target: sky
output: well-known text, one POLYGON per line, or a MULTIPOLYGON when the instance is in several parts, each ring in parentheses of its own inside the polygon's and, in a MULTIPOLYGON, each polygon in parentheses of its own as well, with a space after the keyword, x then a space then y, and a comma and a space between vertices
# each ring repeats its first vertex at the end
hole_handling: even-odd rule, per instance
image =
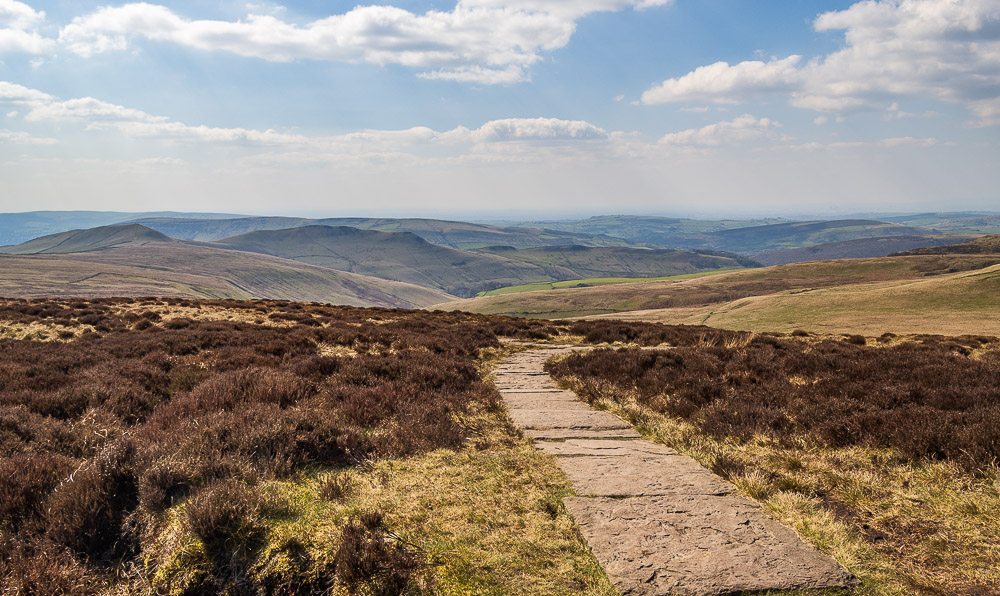
POLYGON ((832 216, 845 213, 1000 210, 1000 0, 461 0, 457 1, 376 0, 371 5, 333 0, 274 3, 221 0, 107 3, 84 0, 0 0, 0 212, 43 210, 189 211, 322 216, 420 216, 466 218, 566 217, 624 213, 699 217, 832 216))

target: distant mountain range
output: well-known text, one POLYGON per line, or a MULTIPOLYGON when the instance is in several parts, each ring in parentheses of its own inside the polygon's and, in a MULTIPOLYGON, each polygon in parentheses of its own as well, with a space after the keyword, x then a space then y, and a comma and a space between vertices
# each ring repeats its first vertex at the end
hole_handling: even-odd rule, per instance
POLYGON ((571 280, 596 275, 651 277, 756 266, 754 262, 731 254, 616 247, 542 247, 521 250, 506 246, 472 251, 434 245, 409 232, 383 232, 346 227, 314 226, 250 232, 212 243, 178 240, 137 223, 57 233, 0 249, 0 273, 0 295, 16 297, 63 295, 180 295, 241 298, 260 297, 366 305, 421 307, 504 286, 551 280, 571 280))
POLYGON ((428 219, 247 217, 212 214, 85 212, 38 212, 0 215, 0 234, 20 237, 33 230, 63 226, 76 221, 87 222, 126 219, 126 223, 57 231, 0 249, 0 274, 0 296, 151 294, 275 298, 371 305, 420 307, 501 288, 551 282, 612 283, 622 279, 656 278, 818 260, 879 257, 903 251, 929 250, 979 235, 970 226, 994 223, 993 214, 922 214, 898 221, 855 219, 825 221, 731 220, 706 221, 634 216, 601 216, 578 221, 522 222, 515 226, 428 219), (929 227, 905 225, 916 221, 929 227))

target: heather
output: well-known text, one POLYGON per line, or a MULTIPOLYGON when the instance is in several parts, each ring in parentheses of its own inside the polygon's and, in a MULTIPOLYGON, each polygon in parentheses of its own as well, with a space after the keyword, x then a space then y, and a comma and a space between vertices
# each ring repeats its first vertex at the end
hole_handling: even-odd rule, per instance
MULTIPOLYGON (((477 362, 482 353, 500 349, 499 336, 548 337, 548 325, 459 314, 351 308, 281 302, 188 301, 147 299, 135 301, 9 301, 0 306, 0 318, 9 326, 33 329, 33 339, 0 339, 0 566, 5 588, 18 593, 93 593, 112 585, 137 591, 195 593, 309 593, 339 586, 382 593, 404 593, 428 587, 426 559, 419 551, 392 538, 395 534, 375 503, 340 520, 326 552, 315 552, 289 541, 270 560, 297 559, 279 572, 267 571, 264 552, 275 548, 271 536, 295 507, 283 493, 330 470, 369 470, 376 462, 410 459, 439 449, 460 450, 478 436, 507 432, 493 442, 511 444, 513 433, 495 421, 502 411, 497 391, 483 381, 477 362), (179 548, 165 539, 172 533, 188 546, 179 548)), ((334 474, 315 492, 333 501, 351 491, 350 483, 334 474)))
POLYGON ((680 346, 670 350, 608 349, 572 356, 550 368, 557 377, 576 377, 593 393, 603 384, 629 389, 638 403, 652 411, 691 422, 702 432, 713 437, 748 441, 762 435, 789 446, 805 443, 833 447, 867 446, 892 448, 909 461, 928 458, 954 461, 972 470, 994 464, 1000 457, 1000 343, 989 337, 939 338, 930 337, 884 346, 871 346, 860 336, 812 341, 766 336, 751 336, 722 335, 699 346, 680 346))

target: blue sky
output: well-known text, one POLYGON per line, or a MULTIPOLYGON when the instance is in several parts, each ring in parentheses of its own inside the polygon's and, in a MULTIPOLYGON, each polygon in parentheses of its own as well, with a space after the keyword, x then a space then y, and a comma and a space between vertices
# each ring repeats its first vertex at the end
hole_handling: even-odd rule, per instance
POLYGON ((182 210, 346 215, 565 216, 625 212, 713 217, 1000 208, 1000 0, 870 0, 865 2, 693 0, 463 0, 459 2, 215 2, 111 3, 0 0, 0 211, 51 209, 182 210))

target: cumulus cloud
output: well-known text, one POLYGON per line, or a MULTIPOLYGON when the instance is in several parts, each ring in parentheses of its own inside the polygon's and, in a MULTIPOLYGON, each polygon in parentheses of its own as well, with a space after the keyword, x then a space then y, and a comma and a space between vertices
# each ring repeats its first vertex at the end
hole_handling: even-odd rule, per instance
POLYGON ((768 118, 759 118, 746 114, 729 121, 725 121, 699 128, 670 133, 662 137, 659 142, 662 145, 688 147, 717 147, 731 145, 769 137, 774 137, 781 124, 768 118))
POLYGON ((540 141, 590 140, 607 138, 607 132, 585 121, 570 121, 551 118, 513 119, 491 120, 472 133, 472 138, 479 142, 540 141))
POLYGON ((748 61, 732 65, 722 62, 704 67, 651 88, 643 96, 643 103, 742 103, 763 95, 786 94, 793 106, 818 111, 840 113, 856 109, 879 108, 902 98, 931 99, 965 105, 981 125, 1000 125, 1000 0, 865 0, 842 10, 821 14, 814 23, 816 31, 844 31, 845 47, 835 52, 803 63, 798 55, 768 62, 748 61))
POLYGON ((45 11, 37 11, 28 5, 15 0, 0 0, 0 53, 20 53, 39 54, 47 51, 55 44, 52 40, 42 37, 37 31, 37 26, 45 21, 45 11))
POLYGON ((689 103, 698 102, 734 104, 745 102, 757 96, 773 92, 792 91, 800 83, 801 73, 797 68, 801 56, 791 56, 782 60, 760 61, 748 61, 733 65, 723 62, 701 67, 681 77, 669 79, 642 94, 641 101, 646 104, 677 102, 689 103))
POLYGON ((69 50, 84 57, 128 48, 135 38, 171 43, 206 51, 220 51, 277 62, 305 59, 400 65, 431 69, 420 74, 423 78, 487 84, 512 83, 528 79, 524 69, 541 59, 541 53, 566 46, 575 30, 575 20, 592 12, 621 10, 628 7, 639 9, 666 4, 671 0, 582 0, 576 3, 559 0, 460 0, 452 11, 431 10, 420 15, 394 6, 358 6, 348 12, 299 25, 280 19, 280 11, 250 15, 240 21, 188 20, 164 6, 136 2, 117 7, 103 7, 86 16, 77 17, 60 31, 59 40, 69 50))

